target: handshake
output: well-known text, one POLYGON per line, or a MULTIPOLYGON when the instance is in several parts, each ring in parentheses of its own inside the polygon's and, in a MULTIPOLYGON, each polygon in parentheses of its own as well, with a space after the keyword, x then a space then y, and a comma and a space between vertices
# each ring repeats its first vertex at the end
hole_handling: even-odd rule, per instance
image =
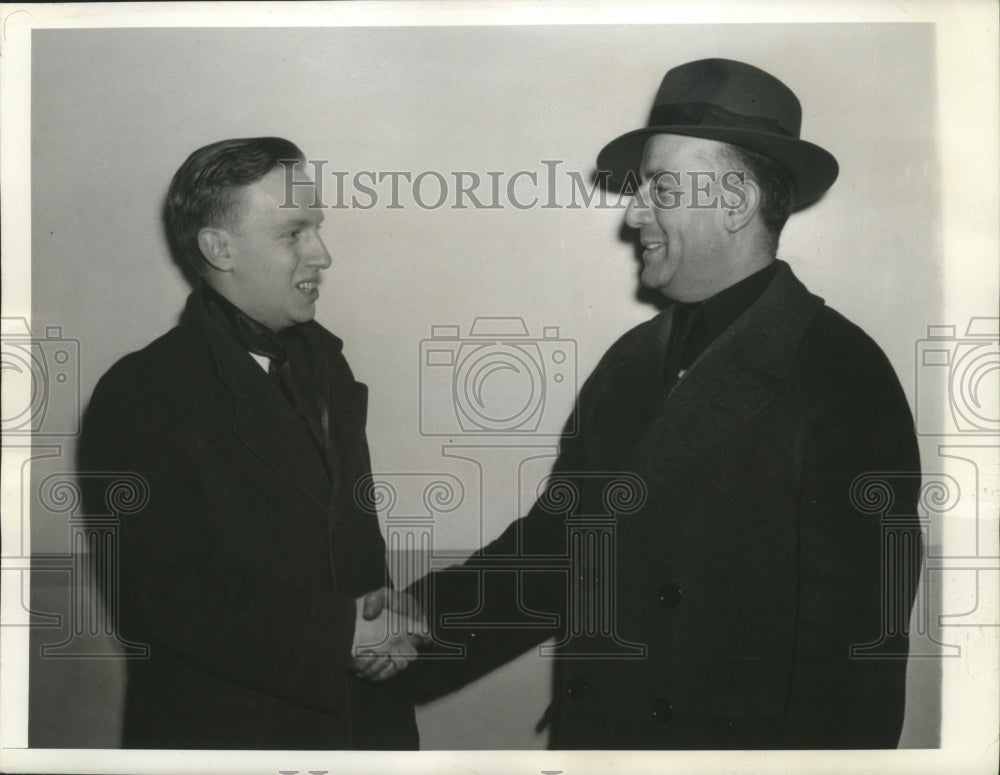
POLYGON ((385 587, 358 598, 356 602, 357 612, 354 638, 351 654, 351 668, 358 676, 377 683, 393 677, 406 668, 417 656, 417 648, 430 642, 430 633, 419 602, 407 593, 385 587))

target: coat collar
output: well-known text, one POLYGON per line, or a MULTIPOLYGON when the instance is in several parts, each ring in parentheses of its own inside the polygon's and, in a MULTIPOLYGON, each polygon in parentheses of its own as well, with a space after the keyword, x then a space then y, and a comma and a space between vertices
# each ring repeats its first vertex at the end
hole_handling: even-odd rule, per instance
POLYGON ((651 487, 668 488, 686 469, 741 428, 777 397, 807 328, 823 306, 824 300, 808 292, 784 261, 780 265, 772 282, 752 305, 704 351, 670 393, 664 397, 662 365, 670 330, 672 307, 666 310, 640 330, 604 379, 594 409, 601 445, 613 453, 609 463, 640 473, 651 487))
POLYGON ((218 377, 233 394, 235 402, 233 431, 238 441, 288 482, 308 495, 322 507, 329 510, 339 487, 348 475, 349 466, 343 464, 357 458, 359 447, 365 444, 364 432, 367 413, 367 387, 333 366, 335 360, 341 357, 342 341, 315 323, 309 323, 308 333, 315 346, 322 383, 328 384, 330 453, 325 465, 309 432, 294 410, 279 394, 267 375, 238 341, 221 323, 208 314, 203 297, 196 291, 189 296, 182 322, 192 327, 206 344, 218 377))

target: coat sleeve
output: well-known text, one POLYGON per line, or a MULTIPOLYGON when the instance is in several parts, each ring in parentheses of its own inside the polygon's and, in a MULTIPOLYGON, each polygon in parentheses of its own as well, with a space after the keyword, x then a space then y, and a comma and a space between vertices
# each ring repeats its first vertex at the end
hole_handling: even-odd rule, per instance
MULTIPOLYGON (((145 479, 150 500, 140 512, 122 518, 118 531, 123 635, 149 643, 151 650, 165 653, 225 681, 234 682, 302 706, 329 711, 343 710, 348 676, 347 664, 355 626, 355 601, 337 593, 332 584, 313 585, 283 569, 263 567, 250 571, 227 567, 216 548, 225 537, 211 535, 194 466, 184 448, 177 419, 152 386, 119 363, 97 385, 87 413, 78 457, 81 472, 132 472, 145 479)), ((105 493, 88 487, 89 477, 83 477, 84 497, 89 513, 102 513, 105 493)))
POLYGON ((843 402, 839 409, 815 420, 805 442, 799 517, 799 579, 794 652, 784 731, 784 747, 790 748, 880 748, 897 746, 903 720, 909 619, 921 563, 921 532, 917 517, 920 476, 919 456, 911 414, 894 374, 886 362, 878 379, 865 381, 865 394, 843 402))
MULTIPOLYGON (((526 563, 532 570, 521 574, 517 560, 535 555, 564 556, 567 552, 566 517, 546 511, 537 501, 527 515, 510 524, 498 538, 471 556, 465 563, 430 573, 405 590, 421 601, 436 643, 419 659, 404 674, 405 681, 424 699, 453 691, 493 670, 536 645, 563 632, 569 582, 564 568, 549 569, 526 563), (479 626, 448 626, 446 620, 451 615, 475 612, 479 626), (503 556, 513 558, 504 570, 483 571, 482 559, 503 556), (534 613, 556 614, 558 622, 555 626, 539 627, 534 613), (463 656, 455 656, 455 646, 461 648, 463 656), (505 626, 482 626, 491 621, 505 626)), ((563 435, 552 473, 581 471, 584 467, 583 432, 563 435)), ((568 430, 581 426, 597 381, 597 371, 582 388, 576 410, 565 425, 568 430)))

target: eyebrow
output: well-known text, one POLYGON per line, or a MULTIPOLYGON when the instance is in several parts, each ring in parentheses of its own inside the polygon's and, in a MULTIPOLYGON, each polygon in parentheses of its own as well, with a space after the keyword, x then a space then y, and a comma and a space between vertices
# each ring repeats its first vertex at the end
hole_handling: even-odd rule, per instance
POLYGON ((317 212, 315 217, 297 217, 281 223, 279 227, 281 231, 291 228, 308 227, 313 225, 318 226, 324 222, 325 218, 322 212, 317 212))
POLYGON ((681 185, 680 180, 681 174, 678 170, 654 169, 649 166, 645 166, 640 169, 640 177, 642 182, 652 182, 653 178, 659 176, 657 184, 665 180, 670 184, 676 186, 681 185))

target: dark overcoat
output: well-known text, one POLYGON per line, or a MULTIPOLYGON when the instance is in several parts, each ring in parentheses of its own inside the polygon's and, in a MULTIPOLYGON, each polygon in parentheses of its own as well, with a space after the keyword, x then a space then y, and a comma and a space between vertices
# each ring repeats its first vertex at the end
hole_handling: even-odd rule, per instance
MULTIPOLYGON (((146 481, 150 499, 140 512, 122 517, 118 532, 121 606, 118 627, 123 638, 150 645, 149 659, 128 661, 123 745, 131 748, 416 748, 418 744, 412 701, 397 679, 376 686, 354 677, 347 668, 355 624, 355 597, 387 584, 385 549, 375 513, 357 502, 354 485, 371 472, 366 437, 367 388, 352 377, 339 339, 313 321, 300 329, 314 355, 319 382, 329 386, 329 455, 324 457, 307 427, 262 368, 219 321, 208 314, 200 292, 193 293, 179 325, 142 350, 120 359, 99 382, 89 405, 79 460, 83 472, 133 472, 146 481)), ((104 493, 84 490, 94 513, 102 513, 104 493)))
POLYGON ((910 411, 893 369, 872 339, 804 288, 785 263, 757 301, 712 343, 665 398, 663 366, 672 309, 630 331, 611 347, 581 390, 577 411, 579 434, 564 439, 548 490, 530 512, 463 567, 435 573, 411 589, 427 601, 438 640, 464 648, 465 658, 428 661, 410 668, 409 679, 422 691, 443 692, 472 679, 545 638, 555 634, 557 663, 553 703, 544 714, 554 748, 641 749, 895 747, 903 719, 908 619, 920 564, 920 531, 915 519, 920 480, 918 453, 910 411), (544 614, 558 613, 559 627, 542 627, 544 614))

